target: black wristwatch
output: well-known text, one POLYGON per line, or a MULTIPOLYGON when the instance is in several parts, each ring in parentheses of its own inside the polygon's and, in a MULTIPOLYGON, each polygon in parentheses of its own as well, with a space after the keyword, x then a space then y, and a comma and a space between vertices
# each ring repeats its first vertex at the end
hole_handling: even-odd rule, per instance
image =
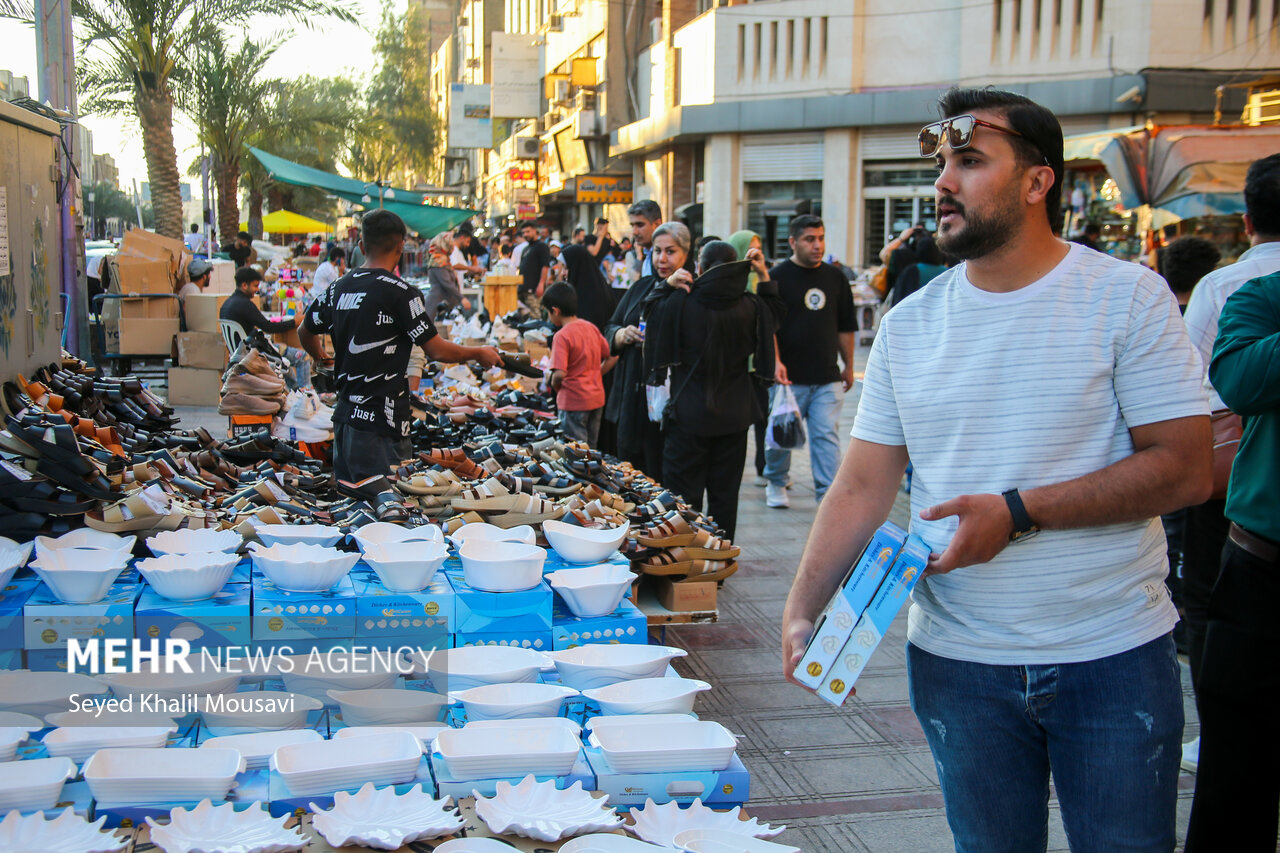
POLYGON ((1028 513, 1016 487, 1002 493, 1012 517, 1014 528, 1009 540, 1012 543, 1019 542, 1034 536, 1041 529, 1035 525, 1028 513))

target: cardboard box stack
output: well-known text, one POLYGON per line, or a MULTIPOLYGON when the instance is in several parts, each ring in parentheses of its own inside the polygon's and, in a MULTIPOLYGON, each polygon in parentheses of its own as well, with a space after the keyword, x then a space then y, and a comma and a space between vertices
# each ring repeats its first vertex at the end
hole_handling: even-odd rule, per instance
POLYGON ((114 290, 125 298, 107 300, 103 308, 107 351, 123 354, 156 355, 170 352, 172 339, 179 331, 179 304, 174 295, 181 280, 185 277, 186 253, 182 243, 142 229, 133 229, 125 234, 119 252, 110 264, 114 290))
POLYGON ((171 404, 181 405, 214 406, 219 405, 222 374, 227 362, 227 351, 222 336, 215 332, 189 331, 178 334, 175 339, 176 359, 177 366, 169 368, 169 400, 171 404))

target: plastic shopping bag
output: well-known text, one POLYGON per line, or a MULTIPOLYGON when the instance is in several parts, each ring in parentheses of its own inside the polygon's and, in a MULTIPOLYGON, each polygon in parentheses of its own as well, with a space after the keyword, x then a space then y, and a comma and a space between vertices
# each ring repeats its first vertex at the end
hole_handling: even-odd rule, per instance
POLYGON ((806 436, 803 421, 795 395, 790 385, 777 385, 769 417, 766 435, 766 449, 795 450, 805 446, 806 436))
POLYGON ((663 421, 666 409, 670 399, 670 375, 661 385, 645 385, 648 414, 650 421, 659 423, 663 421))

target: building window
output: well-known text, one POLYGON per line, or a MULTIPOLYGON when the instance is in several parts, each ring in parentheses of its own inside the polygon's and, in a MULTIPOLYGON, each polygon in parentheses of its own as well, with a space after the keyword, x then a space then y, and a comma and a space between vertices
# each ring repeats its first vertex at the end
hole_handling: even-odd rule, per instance
MULTIPOLYGON (((1104 23, 1105 5, 1104 0, 1095 0, 1095 10, 1093 30, 1093 44, 1092 48, 1094 55, 1098 54, 1101 48, 1104 29, 1104 23)), ((1234 2, 1234 0, 1229 0, 1229 2, 1234 2)))
POLYGON ((801 55, 801 68, 800 75, 806 78, 809 74, 809 60, 812 47, 812 36, 813 18, 805 18, 803 22, 803 51, 801 55))
POLYGON ((794 66, 795 24, 795 19, 788 19, 786 23, 785 65, 785 73, 788 78, 792 77, 795 71, 794 66))
POLYGON ((993 0, 992 5, 992 38, 991 57, 993 62, 998 62, 1003 27, 1003 10, 1004 0, 993 0))
POLYGON ((744 76, 746 61, 746 24, 739 24, 737 28, 738 36, 737 47, 738 67, 737 80, 742 81, 744 76))
POLYGON ((821 214, 822 181, 818 180, 793 181, 746 182, 744 186, 747 203, 747 219, 746 228, 760 235, 767 255, 772 259, 784 259, 790 256, 788 229, 791 219, 803 213, 821 214))
POLYGON ((762 61, 762 46, 763 28, 762 23, 757 22, 753 26, 753 50, 754 60, 752 76, 754 80, 759 78, 762 61))
POLYGON ((824 76, 826 72, 829 21, 828 17, 824 16, 819 19, 819 43, 818 48, 819 52, 818 71, 818 76, 824 76))
POLYGON ((769 79, 777 79, 778 74, 779 52, 779 29, 777 20, 769 22, 769 32, 771 45, 770 58, 769 79))

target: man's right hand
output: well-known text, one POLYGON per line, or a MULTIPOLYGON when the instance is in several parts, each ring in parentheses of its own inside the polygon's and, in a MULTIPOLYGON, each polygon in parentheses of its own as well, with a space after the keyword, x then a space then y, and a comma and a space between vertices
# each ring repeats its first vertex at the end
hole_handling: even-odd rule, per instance
POLYGON ((502 354, 494 347, 476 347, 473 358, 481 363, 482 366, 487 369, 501 365, 502 361, 502 354))
POLYGON ((814 629, 814 624, 811 620, 800 618, 784 620, 782 631, 782 651, 783 673, 788 681, 803 687, 794 677, 794 671, 801 659, 814 629))
POLYGON ((780 360, 776 361, 775 374, 775 383, 783 385, 791 385, 785 365, 780 360))

